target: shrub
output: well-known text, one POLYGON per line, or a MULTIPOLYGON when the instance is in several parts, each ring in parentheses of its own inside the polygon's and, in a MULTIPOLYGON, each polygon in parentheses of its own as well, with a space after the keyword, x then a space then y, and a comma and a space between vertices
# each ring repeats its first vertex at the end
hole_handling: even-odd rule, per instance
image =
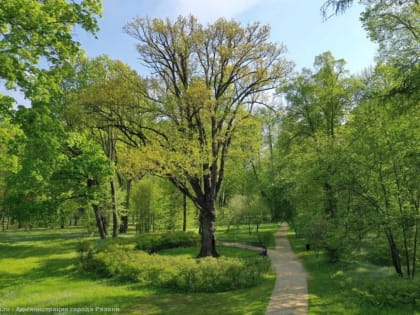
POLYGON ((156 254, 150 255, 142 251, 129 250, 120 245, 112 245, 97 253, 85 263, 86 269, 91 271, 102 277, 111 277, 123 281, 132 281, 163 288, 170 288, 177 291, 200 292, 216 292, 248 287, 253 286, 261 282, 264 276, 270 269, 270 261, 265 257, 241 258, 228 258, 224 257, 216 258, 211 257, 198 259, 183 257, 163 256, 156 254))
POLYGON ((79 254, 80 261, 82 264, 83 265, 87 260, 92 258, 93 254, 93 246, 91 242, 89 241, 79 241, 76 245, 76 250, 79 254))
POLYGON ((270 270, 270 264, 267 258, 263 257, 255 257, 251 259, 230 258, 222 257, 219 258, 207 257, 185 265, 181 265, 181 272, 177 274, 177 277, 171 285, 178 290, 193 292, 218 292, 254 286, 261 282, 265 273, 270 270))
POLYGON ((146 251, 150 253, 155 253, 163 249, 167 249, 179 247, 185 247, 194 246, 198 244, 199 240, 199 235, 195 233, 191 232, 170 232, 163 234, 142 234, 136 238, 136 249, 142 250, 146 251))
POLYGON ((275 237, 272 232, 258 232, 258 234, 257 235, 259 244, 265 247, 266 248, 275 246, 275 237))
POLYGON ((80 261, 84 270, 93 271, 99 275, 105 277, 112 277, 114 274, 113 269, 118 267, 117 266, 113 267, 113 263, 117 264, 120 259, 124 259, 124 254, 128 251, 132 251, 134 247, 132 243, 134 242, 127 238, 122 238, 118 239, 114 238, 112 239, 100 240, 94 244, 88 241, 82 241, 77 244, 77 251, 80 252, 80 261), (121 254, 119 259, 114 258, 116 250, 121 250, 121 254))
POLYGON ((385 306, 394 306, 411 304, 412 305, 420 304, 420 290, 419 292, 420 283, 418 279, 414 280, 404 279, 399 278, 397 279, 386 279, 374 281, 366 281, 361 289, 354 289, 352 290, 364 299, 364 301, 375 305, 385 306))
POLYGON ((392 266, 392 261, 390 252, 388 244, 384 241, 379 239, 369 239, 363 244, 364 250, 363 252, 366 260, 373 264, 381 266, 392 266))

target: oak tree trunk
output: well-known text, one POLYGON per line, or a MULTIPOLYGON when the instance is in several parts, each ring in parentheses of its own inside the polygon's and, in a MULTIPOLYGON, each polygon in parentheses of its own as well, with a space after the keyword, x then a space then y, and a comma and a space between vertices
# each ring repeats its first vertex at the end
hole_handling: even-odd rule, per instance
POLYGON ((218 257, 219 255, 216 250, 215 232, 216 216, 216 212, 214 202, 215 202, 212 198, 208 198, 208 200, 201 206, 200 211, 201 240, 201 248, 198 257, 206 257, 210 256, 214 257, 218 257))

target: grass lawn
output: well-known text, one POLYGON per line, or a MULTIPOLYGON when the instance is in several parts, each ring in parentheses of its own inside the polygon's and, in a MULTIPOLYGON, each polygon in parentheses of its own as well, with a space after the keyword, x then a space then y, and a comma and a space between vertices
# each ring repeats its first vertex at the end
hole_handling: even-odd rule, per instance
POLYGON ((305 251, 305 241, 295 237, 293 233, 289 233, 289 239, 294 250, 303 261, 306 268, 309 273, 308 287, 310 299, 309 304, 309 315, 337 314, 360 315, 409 315, 420 314, 420 305, 406 305, 402 304, 393 306, 377 304, 372 301, 363 300, 357 292, 363 291, 365 283, 374 283, 377 281, 407 281, 407 285, 410 280, 404 280, 398 279, 391 267, 383 267, 374 265, 361 261, 354 260, 336 264, 328 264, 322 254, 317 255, 314 251, 305 251))
MULTIPOLYGON (((121 314, 264 314, 274 285, 275 277, 273 273, 269 274, 261 284, 253 288, 217 293, 195 293, 191 294, 177 293, 167 290, 160 290, 132 283, 118 283, 110 279, 95 279, 91 274, 80 271, 77 252, 75 251, 76 243, 82 239, 89 239, 83 230, 68 229, 62 230, 27 231, 0 233, 0 312, 7 314, 41 314, 41 312, 26 312, 19 308, 40 308, 57 307, 75 309, 65 314, 112 314, 103 308, 119 308, 121 314), (75 308, 92 308, 94 312, 80 311, 75 308)), ((247 250, 220 246, 218 250, 223 255, 240 257, 256 254, 247 250)), ((163 251, 163 255, 197 255, 198 247, 163 251)), ((48 312, 54 314, 59 312, 48 312)))
POLYGON ((255 226, 252 226, 251 234, 249 234, 248 226, 242 225, 237 227, 235 226, 231 226, 228 233, 226 227, 218 227, 216 234, 216 239, 220 241, 226 241, 243 243, 253 245, 261 245, 261 237, 257 234, 268 234, 273 237, 267 239, 268 244, 266 244, 268 248, 275 248, 275 241, 274 234, 279 228, 278 224, 262 224, 259 229, 259 233, 256 233, 255 226))

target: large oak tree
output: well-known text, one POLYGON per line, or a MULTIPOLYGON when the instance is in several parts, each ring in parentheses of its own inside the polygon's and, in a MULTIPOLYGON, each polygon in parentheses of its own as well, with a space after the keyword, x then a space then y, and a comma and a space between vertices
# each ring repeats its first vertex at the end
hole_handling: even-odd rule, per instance
POLYGON ((217 256, 214 233, 216 218, 215 202, 222 185, 229 148, 233 141, 247 141, 236 136, 237 132, 252 115, 253 108, 259 101, 260 92, 275 89, 291 70, 291 64, 283 58, 285 47, 269 42, 270 28, 255 22, 244 27, 237 22, 222 19, 206 26, 199 24, 195 17, 180 17, 175 21, 145 18, 138 18, 126 25, 125 31, 138 41, 139 60, 152 71, 147 81, 148 87, 146 96, 154 113, 154 118, 143 123, 148 140, 143 152, 146 165, 156 173, 167 178, 181 191, 188 196, 199 210, 202 240, 199 256, 217 256))

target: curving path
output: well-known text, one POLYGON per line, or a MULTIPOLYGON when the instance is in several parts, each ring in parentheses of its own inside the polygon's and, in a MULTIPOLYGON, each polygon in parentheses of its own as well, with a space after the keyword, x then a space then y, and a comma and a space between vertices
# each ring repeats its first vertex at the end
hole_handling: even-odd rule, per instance
POLYGON ((247 249, 251 250, 258 251, 262 252, 265 251, 265 248, 257 246, 250 245, 241 243, 234 242, 230 242, 220 241, 219 243, 224 246, 241 248, 243 249, 247 249))
POLYGON ((283 223, 276 235, 276 247, 274 250, 268 249, 268 255, 272 263, 273 268, 276 273, 276 281, 266 313, 268 315, 306 315, 308 311, 307 274, 302 264, 292 250, 287 235, 288 225, 283 223))

